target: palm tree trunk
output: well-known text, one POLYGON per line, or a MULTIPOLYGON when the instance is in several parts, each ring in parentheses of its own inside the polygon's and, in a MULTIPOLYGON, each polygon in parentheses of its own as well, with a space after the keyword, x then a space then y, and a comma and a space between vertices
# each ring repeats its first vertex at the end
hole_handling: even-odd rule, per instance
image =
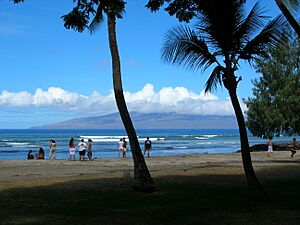
POLYGON ((235 112, 240 134, 241 151, 243 166, 248 185, 250 189, 250 194, 251 194, 250 198, 257 201, 266 201, 268 198, 266 193, 263 189, 258 179, 255 174, 252 164, 251 156, 247 134, 244 117, 238 99, 236 92, 236 88, 233 88, 229 90, 229 92, 230 98, 235 112))
POLYGON ((285 17, 289 23, 298 35, 299 39, 300 37, 300 26, 290 12, 287 7, 283 4, 281 0, 275 0, 276 3, 279 8, 282 12, 285 17))
POLYGON ((120 115, 126 131, 129 138, 134 164, 134 178, 135 182, 133 188, 138 191, 147 192, 152 192, 156 190, 153 185, 153 181, 150 174, 144 159, 137 137, 135 130, 128 111, 125 100, 123 92, 121 77, 120 61, 117 43, 116 34, 116 20, 114 15, 108 15, 108 28, 109 44, 111 55, 112 61, 113 79, 113 83, 115 98, 120 115))

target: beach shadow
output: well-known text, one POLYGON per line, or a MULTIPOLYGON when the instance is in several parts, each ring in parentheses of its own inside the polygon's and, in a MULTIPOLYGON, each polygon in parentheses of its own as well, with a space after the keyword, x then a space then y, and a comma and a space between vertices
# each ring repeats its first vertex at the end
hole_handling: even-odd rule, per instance
POLYGON ((273 164, 271 163, 276 163, 291 164, 299 164, 300 166, 300 160, 291 160, 293 159, 289 160, 285 160, 279 159, 278 160, 274 159, 272 159, 262 162, 267 164, 269 163, 273 164))
POLYGON ((12 224, 29 224, 34 225, 39 224, 43 225, 54 224, 59 225, 66 224, 95 225, 101 224, 159 225, 200 224, 208 225, 225 224, 263 224, 267 225, 272 224, 284 225, 297 224, 300 213, 300 207, 299 203, 300 195, 298 191, 300 187, 300 175, 296 173, 294 169, 285 168, 285 173, 280 172, 281 168, 269 171, 268 169, 260 170, 258 175, 272 199, 271 203, 259 204, 248 200, 245 179, 243 175, 222 175, 214 174, 163 176, 153 178, 158 191, 151 194, 143 194, 132 191, 131 182, 127 174, 120 178, 76 180, 58 184, 25 188, 15 188, 0 192, 0 211, 1 225, 12 224), (273 177, 269 173, 279 175, 273 177))

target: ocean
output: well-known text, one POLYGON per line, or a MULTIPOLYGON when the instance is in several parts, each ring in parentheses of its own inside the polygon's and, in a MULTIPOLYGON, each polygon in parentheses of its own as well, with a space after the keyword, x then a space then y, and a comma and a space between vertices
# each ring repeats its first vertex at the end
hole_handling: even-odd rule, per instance
MULTIPOLYGON (((60 130, 40 130, 34 129, 12 130, 6 130, 2 129, 0 132, 0 160, 19 160, 26 159, 29 150, 33 150, 34 155, 40 147, 44 148, 46 153, 46 157, 48 157, 49 151, 49 139, 56 139, 56 155, 57 159, 68 159, 69 155, 69 149, 68 144, 71 137, 75 139, 77 145, 82 138, 86 141, 90 138, 93 142, 93 157, 98 158, 107 158, 118 157, 118 142, 121 137, 127 137, 124 130, 60 130)), ((232 153, 240 150, 239 130, 233 130, 229 129, 223 130, 214 129, 204 130, 202 129, 198 130, 194 129, 162 130, 147 129, 143 130, 137 130, 137 134, 139 139, 142 150, 147 136, 152 142, 153 150, 150 156, 169 156, 185 154, 221 154, 232 153)), ((266 143, 267 140, 254 137, 249 133, 249 139, 250 145, 262 143, 266 143)), ((292 137, 276 137, 272 142, 289 142, 292 137)), ((76 157, 78 160, 78 149, 76 149, 76 157)), ((131 157, 131 152, 128 150, 128 157, 131 157)))

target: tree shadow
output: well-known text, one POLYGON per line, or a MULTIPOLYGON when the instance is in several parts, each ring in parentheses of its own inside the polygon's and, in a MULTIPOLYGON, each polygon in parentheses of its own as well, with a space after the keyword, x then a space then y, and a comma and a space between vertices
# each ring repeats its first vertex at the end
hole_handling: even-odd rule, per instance
POLYGON ((246 181, 244 175, 232 175, 204 174, 192 176, 163 176, 155 178, 155 183, 158 188, 157 192, 145 194, 132 191, 130 178, 116 178, 81 180, 76 180, 53 185, 11 189, 0 192, 0 224, 42 225, 53 224, 108 224, 128 224, 135 225, 142 224, 146 225, 201 224, 207 225, 226 224, 277 224, 283 225, 296 224, 300 214, 299 194, 300 182, 300 173, 296 173, 295 169, 287 167, 283 176, 280 168, 275 170, 263 169, 258 172, 264 186, 272 198, 271 202, 263 204, 249 201, 247 197, 246 181))

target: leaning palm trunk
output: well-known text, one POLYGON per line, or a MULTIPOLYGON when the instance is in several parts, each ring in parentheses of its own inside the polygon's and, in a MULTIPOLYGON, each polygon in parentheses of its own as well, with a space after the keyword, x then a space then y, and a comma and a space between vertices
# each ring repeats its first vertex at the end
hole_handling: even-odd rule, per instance
POLYGON ((279 8, 280 9, 287 20, 292 27, 294 29, 300 39, 300 26, 292 15, 288 9, 281 0, 275 0, 276 3, 279 8))
POLYGON ((268 200, 267 194, 266 193, 260 184, 260 183, 253 169, 251 157, 249 145, 247 134, 244 117, 238 99, 236 92, 236 88, 230 88, 229 91, 230 98, 234 109, 239 129, 240 136, 241 150, 242 161, 245 174, 250 192, 250 198, 253 200, 260 201, 264 201, 268 200))
POLYGON ((135 183, 133 188, 138 191, 150 192, 155 190, 153 185, 153 181, 150 174, 145 162, 137 137, 135 130, 128 111, 125 100, 122 86, 121 75, 120 62, 116 36, 116 24, 115 15, 108 15, 108 26, 109 44, 111 55, 112 60, 113 80, 113 84, 116 102, 121 118, 130 141, 130 145, 132 152, 134 164, 134 177, 135 183))

